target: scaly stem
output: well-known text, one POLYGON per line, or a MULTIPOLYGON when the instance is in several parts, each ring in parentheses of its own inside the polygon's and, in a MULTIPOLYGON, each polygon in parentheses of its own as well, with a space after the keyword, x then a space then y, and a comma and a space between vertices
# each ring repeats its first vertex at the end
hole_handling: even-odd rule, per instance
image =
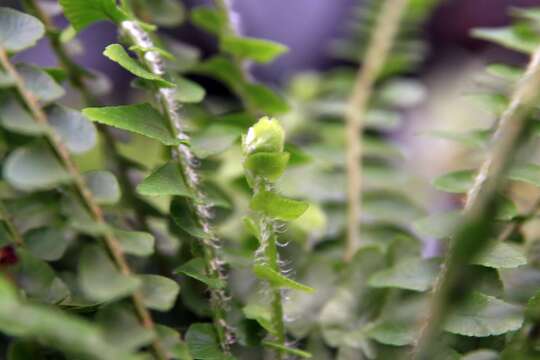
POLYGON ((375 83, 384 65, 392 47, 399 28, 400 21, 406 9, 408 0, 386 0, 381 9, 365 58, 364 62, 357 75, 354 87, 345 111, 346 131, 346 154, 348 189, 348 208, 347 241, 344 256, 345 261, 350 261, 359 245, 360 241, 359 228, 359 222, 361 215, 362 161, 362 148, 363 122, 375 83))
POLYGON ((518 84, 511 99, 510 105, 503 114, 498 127, 493 137, 491 150, 483 164, 468 195, 464 212, 464 222, 457 231, 445 260, 444 266, 434 287, 431 306, 414 350, 414 359, 433 359, 434 343, 447 317, 451 312, 466 296, 470 290, 474 288, 477 280, 476 276, 467 272, 467 265, 483 250, 489 245, 492 237, 493 224, 492 220, 496 210, 496 193, 503 186, 505 173, 512 163, 515 153, 519 149, 522 138, 527 134, 527 116, 535 105, 540 91, 540 47, 533 55, 525 74, 518 84))
POLYGON ((14 242, 17 246, 21 246, 24 245, 24 241, 22 236, 13 222, 11 216, 7 210, 3 202, 1 200, 0 202, 0 220, 3 220, 14 242))
MULTIPOLYGON (((202 190, 200 177, 195 167, 198 161, 189 146, 183 143, 172 150, 172 156, 178 161, 179 166, 187 185, 196 198, 191 205, 198 222, 206 235, 202 244, 207 274, 212 277, 220 278, 225 281, 226 276, 222 266, 222 261, 219 257, 218 249, 220 241, 212 226, 210 208, 206 195, 202 190)), ((139 59, 153 74, 160 76, 167 76, 162 55, 153 50, 155 46, 148 33, 135 21, 124 21, 120 26, 133 45, 137 45, 142 51, 138 51, 139 59)), ((225 311, 228 305, 228 296, 222 289, 210 289, 210 305, 212 312, 213 320, 222 350, 226 353, 230 353, 230 344, 234 341, 234 337, 226 322, 225 311)), ((178 110, 180 106, 175 99, 176 88, 161 88, 157 87, 155 93, 163 114, 168 118, 171 129, 177 138, 188 141, 189 137, 185 131, 183 120, 178 110)))
MULTIPOLYGON (((103 236, 104 241, 117 267, 123 275, 131 275, 132 272, 123 253, 119 242, 110 228, 106 224, 103 212, 95 200, 83 177, 76 164, 71 157, 68 150, 63 143, 59 134, 52 130, 48 130, 45 134, 50 145, 74 181, 74 185, 81 199, 89 211, 94 221, 105 229, 103 236)), ((5 49, 0 46, 0 63, 14 81, 19 94, 26 105, 29 109, 34 119, 37 123, 45 128, 50 129, 49 122, 47 116, 41 107, 38 101, 31 92, 27 89, 23 79, 19 74, 11 62, 5 49)), ((155 327, 150 313, 145 307, 141 293, 137 291, 131 296, 134 307, 144 327, 150 330, 154 331, 155 327)), ((160 359, 167 359, 168 357, 164 351, 159 340, 155 340, 153 344, 153 349, 156 355, 160 359)))

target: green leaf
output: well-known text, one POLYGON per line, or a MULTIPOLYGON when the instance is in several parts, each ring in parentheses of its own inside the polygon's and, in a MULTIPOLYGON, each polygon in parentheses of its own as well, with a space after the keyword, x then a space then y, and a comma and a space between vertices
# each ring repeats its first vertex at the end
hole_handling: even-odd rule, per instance
POLYGON ((274 91, 266 86, 259 84, 250 84, 244 84, 244 90, 247 100, 254 108, 258 108, 262 112, 267 114, 276 115, 287 113, 290 109, 288 102, 274 91))
POLYGON ((148 308, 160 311, 168 311, 174 306, 177 296, 180 291, 180 287, 177 282, 166 277, 155 275, 140 275, 138 276, 142 281, 141 291, 144 301, 144 303, 148 308))
POLYGON ((170 196, 172 195, 188 197, 193 197, 193 195, 185 183, 179 167, 180 166, 177 162, 171 161, 156 170, 139 184, 136 189, 139 194, 147 196, 170 196))
POLYGON ((416 340, 417 334, 413 326, 393 321, 383 321, 385 322, 380 322, 369 328, 367 332, 368 337, 386 345, 397 346, 403 346, 411 344, 416 340))
POLYGON ((59 0, 60 5, 63 7, 65 16, 77 32, 81 30, 95 22, 106 20, 109 20, 116 23, 120 23, 121 21, 128 20, 128 16, 121 9, 116 6, 116 0, 59 0))
POLYGON ((454 141, 469 147, 480 148, 485 147, 491 135, 491 130, 478 129, 468 132, 462 132, 458 133, 449 131, 441 130, 437 131, 433 131, 429 133, 432 136, 443 139, 454 141))
POLYGON ((40 38, 42 38, 45 33, 45 29, 42 23, 35 17, 13 9, 5 7, 0 7, 0 47, 3 48, 9 52, 17 52, 34 46, 40 38))
POLYGON ((31 191, 51 189, 59 185, 69 182, 71 178, 52 152, 48 148, 43 145, 35 145, 30 147, 21 147, 10 154, 4 162, 3 173, 4 179, 11 185, 17 189, 24 191, 31 191))
POLYGON ((386 287, 399 288, 417 291, 426 291, 431 287, 435 279, 439 269, 438 261, 432 261, 415 258, 411 258, 400 262, 390 268, 378 272, 372 275, 369 279, 368 284, 373 287, 386 287))
POLYGON ((175 27, 179 25, 184 21, 185 13, 185 9, 181 2, 174 0, 138 0, 140 8, 144 9, 144 18, 147 22, 164 27, 175 27))
POLYGON ((134 58, 130 57, 122 45, 118 44, 112 44, 107 46, 103 54, 111 60, 116 62, 125 69, 140 78, 147 80, 156 82, 159 86, 164 87, 175 87, 175 84, 165 80, 160 76, 154 74, 148 70, 136 60, 134 58))
POLYGON ((29 232, 24 235, 24 240, 26 248, 35 256, 43 260, 50 261, 59 260, 64 254, 68 246, 70 238, 59 229, 51 227, 43 227, 30 230, 29 232))
POLYGON ((465 336, 482 337, 492 336, 504 334, 508 332, 518 330, 521 326, 523 322, 522 310, 518 306, 512 305, 493 297, 476 292, 474 292, 463 304, 450 315, 444 327, 446 331, 456 334, 465 336))
POLYGON ((514 268, 527 264, 527 259, 523 250, 516 245, 505 243, 498 243, 487 249, 472 263, 497 269, 514 268))
POLYGON ((71 354, 78 354, 84 357, 107 360, 133 360, 134 358, 123 349, 110 345, 103 335, 100 329, 83 319, 69 313, 60 311, 55 308, 38 304, 21 302, 17 298, 16 290, 4 277, 0 277, 0 331, 9 335, 34 339, 38 338, 48 345, 71 354))
POLYGON ((540 37, 533 33, 525 33, 520 31, 515 27, 501 27, 499 28, 477 28, 472 31, 472 36, 479 39, 490 41, 507 48, 528 54, 532 54, 540 43, 540 37))
POLYGON ((209 7, 205 6, 199 6, 192 9, 191 14, 191 20, 195 25, 200 27, 209 32, 214 34, 219 35, 226 26, 227 20, 220 11, 214 8, 209 7))
POLYGON ((61 106, 55 105, 47 110, 47 115, 49 123, 52 127, 60 136, 66 146, 72 153, 77 154, 85 153, 93 148, 97 142, 97 133, 94 125, 90 122, 78 111, 61 106))
POLYGON ((512 180, 519 181, 531 184, 535 186, 540 187, 540 165, 534 164, 523 164, 512 167, 509 171, 508 178, 512 180))
POLYGON ((117 303, 105 306, 100 308, 96 316, 97 323, 101 326, 108 341, 112 344, 119 348, 131 351, 135 351, 140 347, 149 345, 156 336, 154 332, 143 327, 134 312, 129 308, 117 303))
POLYGON ((245 159, 244 164, 245 169, 254 177, 258 177, 259 176, 273 182, 277 181, 283 174, 287 166, 290 156, 288 152, 274 153, 258 152, 250 155, 245 159))
POLYGON ((281 44, 272 41, 255 38, 244 37, 240 37, 232 35, 226 35, 221 37, 221 48, 222 50, 240 58, 249 59, 259 63, 267 63, 272 61, 277 57, 288 51, 287 47, 281 44))
POLYGON ((258 211, 269 217, 286 221, 294 220, 302 215, 307 210, 309 206, 306 202, 285 198, 273 192, 263 191, 259 191, 252 199, 250 203, 250 208, 255 211, 258 211))
POLYGON ((62 97, 65 93, 64 89, 58 84, 55 81, 50 75, 41 69, 35 66, 24 64, 17 64, 16 69, 23 80, 26 89, 38 99, 46 103, 52 102, 62 97))
POLYGON ((109 171, 98 170, 96 171, 92 171, 84 174, 85 181, 97 203, 103 205, 109 205, 117 203, 120 199, 121 193, 119 184, 115 176, 109 171))
POLYGON ((114 233, 116 237, 120 243, 122 250, 126 253, 131 255, 142 256, 148 256, 154 253, 154 249, 155 239, 150 233, 137 231, 128 231, 116 229, 115 228, 114 233))
POLYGON ((416 221, 413 224, 414 229, 422 236, 438 238, 444 238, 450 236, 455 230, 457 226, 462 220, 462 215, 461 211, 451 211, 443 213, 429 215, 429 216, 416 221))
POLYGON ((246 318, 251 319, 256 321, 266 330, 273 335, 275 333, 275 329, 273 328, 272 321, 272 315, 270 310, 268 306, 264 306, 257 303, 250 303, 242 309, 244 314, 246 318))
POLYGON ((156 325, 156 329, 161 343, 171 356, 172 358, 182 360, 193 360, 187 345, 181 338, 180 334, 175 330, 169 327, 161 325, 156 325))
POLYGON ((216 332, 215 331, 213 325, 204 323, 194 323, 189 328, 186 334, 186 341, 193 358, 199 360, 224 360, 225 356, 221 352, 216 332))
POLYGON ((473 186, 475 173, 473 170, 461 170, 459 171, 455 171, 436 178, 433 182, 434 187, 439 190, 451 193, 465 193, 473 186))
POLYGON ((205 89, 199 84, 184 77, 180 76, 176 78, 176 82, 177 90, 175 94, 177 100, 181 103, 197 103, 201 102, 204 98, 206 94, 205 89))
POLYGON ((183 142, 175 137, 166 120, 161 114, 148 103, 141 104, 94 108, 87 108, 82 111, 84 116, 93 121, 136 133, 159 141, 165 145, 173 146, 181 144, 183 142))
POLYGON ((257 277, 268 281, 272 286, 280 288, 287 288, 306 292, 311 293, 316 290, 306 285, 301 284, 287 277, 276 271, 269 266, 264 264, 255 264, 253 267, 253 271, 257 277))
POLYGON ((312 358, 312 354, 308 352, 302 350, 289 347, 275 342, 267 341, 263 341, 263 345, 267 346, 271 348, 279 350, 281 352, 292 355, 292 356, 304 358, 312 358))
POLYGON ((518 67, 504 64, 494 64, 487 66, 486 71, 491 75, 504 79, 513 83, 518 81, 522 77, 524 73, 522 69, 518 67))
POLYGON ((42 135, 44 132, 44 128, 38 124, 28 112, 24 108, 14 96, 8 96, 4 98, 0 98, 0 124, 6 129, 13 132, 25 135, 42 135))
POLYGON ((212 124, 191 138, 191 146, 194 153, 200 158, 207 158, 207 157, 221 154, 232 146, 240 136, 241 129, 235 126, 219 124, 212 124))
POLYGON ((211 277, 207 275, 204 259, 200 258, 194 258, 174 270, 174 274, 182 273, 190 277, 200 281, 206 284, 211 288, 216 289, 221 289, 225 287, 225 283, 219 278, 211 277))
POLYGON ((110 301, 128 296, 136 290, 141 284, 140 280, 132 276, 122 275, 117 269, 108 255, 102 248, 97 245, 87 245, 83 250, 79 262, 79 285, 88 298, 95 301, 110 301))
POLYGON ((203 239, 208 237, 208 235, 204 230, 199 222, 198 217, 194 213, 190 203, 186 198, 180 197, 175 197, 172 201, 170 207, 170 213, 175 223, 183 230, 192 236, 203 239))

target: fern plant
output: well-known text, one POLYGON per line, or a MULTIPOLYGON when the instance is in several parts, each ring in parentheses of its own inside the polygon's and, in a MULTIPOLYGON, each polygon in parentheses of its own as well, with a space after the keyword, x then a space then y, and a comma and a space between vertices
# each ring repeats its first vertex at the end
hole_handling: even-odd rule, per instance
POLYGON ((527 68, 491 63, 476 85, 492 114, 493 126, 459 134, 443 131, 432 134, 467 146, 465 166, 433 180, 434 187, 464 201, 464 209, 427 215, 423 183, 403 163, 407 151, 393 139, 403 123, 402 113, 430 97, 416 73, 426 51, 420 28, 438 2, 433 0, 392 0, 363 2, 351 17, 351 33, 332 48, 336 57, 352 60, 360 69, 349 66, 296 75, 282 91, 260 83, 250 74, 251 63, 267 64, 288 51, 283 45, 242 35, 233 1, 218 0, 189 10, 176 0, 60 0, 58 8, 36 0, 21 0, 19 9, 0 7, 0 349, 6 359, 179 359, 183 360, 252 359, 536 359, 539 355, 538 242, 532 229, 540 200, 523 201, 519 193, 532 193, 539 186, 538 167, 531 159, 538 135, 536 102, 540 91, 538 9, 513 9, 515 23, 506 28, 474 30, 472 35, 529 55, 527 68), (118 40, 102 49, 84 49, 116 64, 133 79, 124 104, 113 104, 107 77, 81 65, 72 53, 80 35, 105 25, 116 27, 118 40), (172 28, 189 21, 217 40, 217 53, 204 58, 196 47, 179 41, 160 28, 172 28), (19 55, 43 40, 50 46, 59 67, 44 68, 22 62, 19 55), (423 256, 424 239, 442 241, 442 253, 430 258, 423 256), (221 83, 228 92, 217 97, 207 84, 221 83), (66 28, 57 27, 54 17, 61 12, 69 22, 66 28))

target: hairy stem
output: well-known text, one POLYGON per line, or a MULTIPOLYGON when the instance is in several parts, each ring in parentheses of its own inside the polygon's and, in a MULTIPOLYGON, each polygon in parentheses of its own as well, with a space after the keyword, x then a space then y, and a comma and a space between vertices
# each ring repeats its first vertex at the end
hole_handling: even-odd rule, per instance
POLYGON ((13 222, 11 216, 2 201, 0 201, 0 220, 2 220, 6 225, 7 229, 9 232, 14 242, 17 246, 22 246, 24 245, 24 241, 22 236, 13 222))
MULTIPOLYGON (((49 130, 46 134, 48 141, 62 163, 74 181, 74 185, 81 199, 90 212, 95 222, 100 225, 103 225, 104 230, 103 239, 116 265, 122 274, 131 276, 132 272, 123 253, 119 242, 110 228, 106 226, 103 212, 95 200, 83 177, 76 164, 71 157, 68 150, 63 143, 59 135, 54 130, 49 130)), ((37 123, 45 128, 50 128, 47 116, 41 107, 38 101, 31 92, 27 89, 23 79, 12 64, 5 49, 0 46, 0 64, 14 80, 19 94, 30 111, 34 119, 37 123)), ((155 328, 153 320, 150 313, 144 305, 143 298, 140 292, 135 292, 132 296, 132 301, 137 314, 145 328, 152 330, 155 328)), ((153 344, 153 348, 156 355, 159 359, 167 359, 168 357, 164 351, 159 341, 155 340, 153 344)))
MULTIPOLYGON (((172 150, 173 157, 177 160, 186 183, 196 198, 192 206, 195 215, 206 236, 202 243, 207 274, 225 280, 226 276, 217 249, 220 245, 220 240, 215 232, 211 222, 211 207, 201 186, 201 180, 196 167, 198 160, 188 145, 182 144, 172 150)), ((159 76, 167 76, 162 57, 159 53, 153 50, 155 46, 148 33, 135 21, 124 21, 120 26, 133 45, 137 45, 142 50, 138 53, 140 61, 152 72, 159 76)), ((225 311, 228 305, 228 296, 222 289, 210 289, 210 305, 216 330, 222 349, 225 353, 230 353, 230 344, 234 341, 234 337, 226 322, 225 311)), ((168 118, 170 126, 176 137, 187 142, 190 138, 185 131, 182 117, 179 111, 179 105, 175 99, 176 89, 156 87, 156 96, 163 114, 168 118)))
POLYGON ((434 288, 430 310, 421 330, 420 336, 415 347, 413 355, 415 359, 432 359, 435 346, 435 341, 448 315, 466 296, 475 285, 477 278, 474 273, 467 272, 467 265, 484 249, 490 245, 493 229, 493 218, 497 211, 496 192, 503 186, 505 173, 512 163, 515 153, 519 149, 522 138, 527 134, 527 117, 534 106, 540 92, 540 48, 533 55, 525 74, 518 84, 511 99, 510 105, 503 114, 498 127, 494 135, 490 152, 482 165, 473 185, 468 194, 464 212, 464 223, 459 227, 453 240, 442 270, 434 288))
POLYGON ((360 241, 359 227, 358 223, 361 215, 362 161, 362 146, 363 122, 375 83, 378 78, 393 45, 403 15, 407 6, 408 0, 386 0, 382 7, 362 66, 358 72, 353 90, 345 109, 346 133, 346 156, 348 187, 348 209, 347 232, 347 241, 344 254, 344 260, 350 261, 359 245, 360 241))

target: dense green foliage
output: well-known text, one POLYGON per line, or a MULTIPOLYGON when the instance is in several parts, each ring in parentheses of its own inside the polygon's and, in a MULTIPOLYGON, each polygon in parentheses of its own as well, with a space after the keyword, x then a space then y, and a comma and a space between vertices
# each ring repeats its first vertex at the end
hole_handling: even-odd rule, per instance
MULTIPOLYGON (((536 99, 540 89, 540 9, 515 10, 516 24, 507 28, 476 30, 473 35, 532 56, 527 70, 498 63, 487 67, 490 81, 483 96, 495 120, 493 126, 468 133, 437 132, 431 135, 458 142, 470 155, 482 159, 484 166, 455 170, 432 181, 437 190, 465 196, 466 209, 430 215, 416 193, 417 181, 402 164, 403 152, 386 136, 400 125, 402 111, 417 105, 425 95, 423 84, 409 76, 425 55, 419 28, 438 1, 409 0, 396 39, 378 75, 359 137, 362 147, 362 210, 356 219, 361 244, 350 257, 346 253, 347 206, 344 115, 356 79, 352 68, 297 75, 282 93, 253 80, 246 70, 249 62, 269 63, 288 50, 282 44, 238 35, 227 0, 186 11, 178 0, 59 0, 70 27, 58 30, 37 0, 23 0, 23 11, 0 7, 0 343, 7 359, 161 359, 204 360, 313 358, 318 359, 540 359, 540 267, 538 239, 527 238, 521 227, 536 216, 540 200, 524 211, 514 204, 512 188, 517 182, 540 187, 540 168, 529 159, 539 133, 536 99), (131 103, 105 106, 99 101, 108 91, 103 75, 77 65, 67 51, 79 32, 101 26, 104 20, 116 25, 119 42, 97 50, 133 77, 131 103), (198 49, 161 34, 158 27, 175 27, 188 20, 217 38, 219 53, 202 60, 198 49), (16 54, 33 47, 41 38, 47 38, 59 61, 59 68, 41 68, 18 61, 16 54), (221 100, 206 96, 206 90, 194 80, 205 77, 222 83, 231 93, 221 100), (430 259, 422 255, 423 239, 439 239, 448 250, 430 259), (65 107, 66 91, 79 94, 78 106, 65 107)), ((380 0, 371 0, 362 5, 362 26, 354 26, 354 35, 336 45, 336 56, 362 60, 375 38, 376 19, 386 19, 380 0)))

